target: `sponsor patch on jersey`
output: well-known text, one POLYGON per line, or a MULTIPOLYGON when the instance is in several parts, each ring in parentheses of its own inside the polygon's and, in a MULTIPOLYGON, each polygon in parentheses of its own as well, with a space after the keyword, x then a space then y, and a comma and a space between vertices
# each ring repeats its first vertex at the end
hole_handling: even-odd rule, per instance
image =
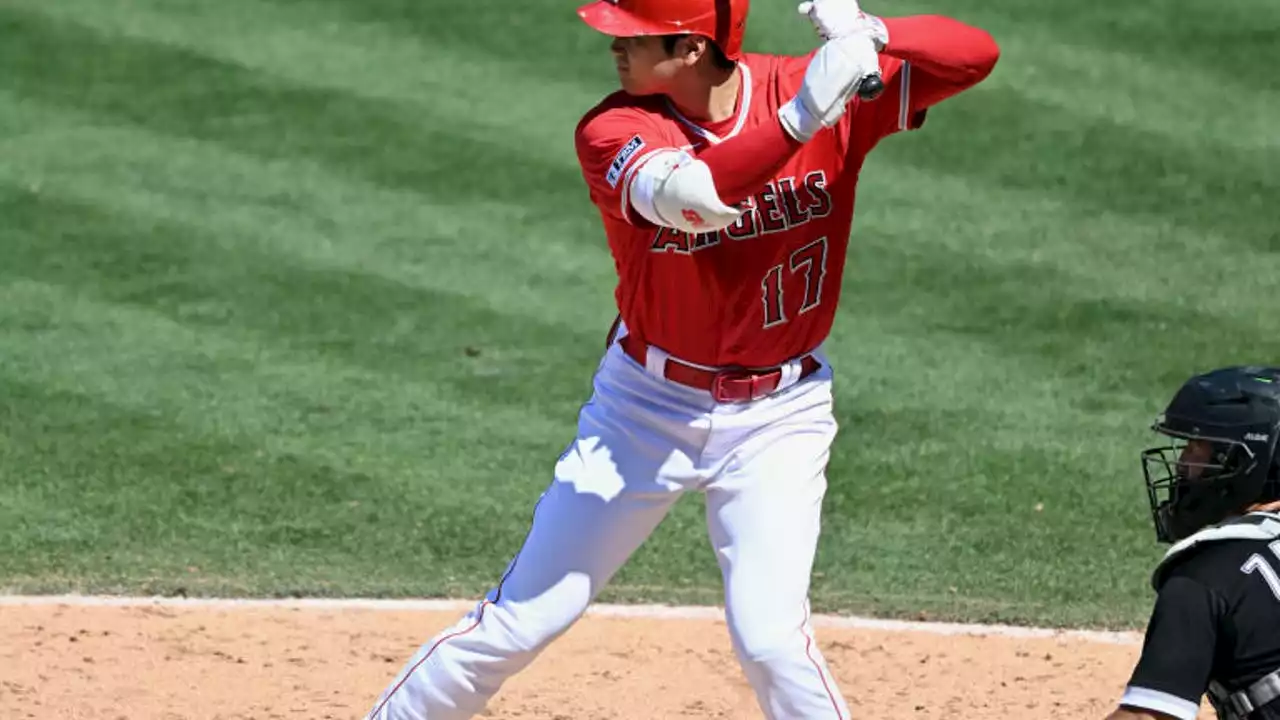
POLYGON ((639 135, 635 135, 631 139, 617 154, 611 164, 606 179, 610 186, 616 188, 618 182, 621 177, 622 173, 628 162, 644 145, 644 141, 639 135))

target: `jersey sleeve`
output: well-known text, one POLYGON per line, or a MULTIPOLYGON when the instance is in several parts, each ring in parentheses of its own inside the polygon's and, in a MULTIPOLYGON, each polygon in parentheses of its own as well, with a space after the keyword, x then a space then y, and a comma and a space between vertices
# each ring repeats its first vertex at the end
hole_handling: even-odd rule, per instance
POLYGON ((671 148, 657 124, 642 111, 625 106, 594 110, 581 120, 575 134, 575 146, 580 167, 592 201, 604 214, 635 225, 647 225, 648 221, 631 211, 629 192, 635 172, 656 151, 671 148))
POLYGON ((890 39, 881 54, 881 73, 886 85, 885 95, 873 102, 860 104, 856 134, 872 145, 880 139, 900 131, 916 129, 922 126, 929 108, 980 83, 991 73, 1000 56, 1000 48, 989 33, 980 28, 937 14, 882 18, 890 39))
POLYGON ((854 113, 854 135, 863 139, 873 145, 881 139, 899 132, 918 129, 924 125, 929 104, 924 101, 929 95, 921 92, 921 83, 927 84, 929 79, 916 73, 914 79, 911 63, 882 53, 880 57, 881 76, 886 88, 880 97, 872 101, 856 100, 857 106, 854 113))
POLYGON ((1173 575, 1161 588, 1147 628, 1142 652, 1121 699, 1120 704, 1166 714, 1180 720, 1196 720, 1200 699, 1207 689, 1212 672, 1219 623, 1223 610, 1219 597, 1199 581, 1185 575, 1173 575))

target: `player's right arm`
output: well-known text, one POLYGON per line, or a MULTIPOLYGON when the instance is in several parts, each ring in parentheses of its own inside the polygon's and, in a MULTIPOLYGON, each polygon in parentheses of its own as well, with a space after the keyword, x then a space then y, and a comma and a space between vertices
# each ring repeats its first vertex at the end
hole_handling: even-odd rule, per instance
POLYGON ((1199 711, 1200 699, 1207 690, 1211 675, 1220 619, 1225 612, 1225 605, 1220 596, 1191 576, 1179 573, 1173 575, 1162 585, 1145 634, 1143 649, 1116 711, 1108 720, 1155 717, 1161 720, 1195 720, 1199 711))
POLYGON ((777 123, 752 129, 721 143, 711 157, 696 157, 689 148, 679 146, 680 136, 665 129, 659 117, 640 107, 624 104, 595 110, 584 118, 577 129, 575 144, 580 166, 594 203, 606 215, 637 226, 662 226, 693 232, 708 232, 733 224, 742 212, 735 205, 747 195, 739 196, 740 186, 761 175, 767 179, 800 145, 785 135, 777 123))
POLYGON ((818 130, 836 125, 862 78, 878 69, 878 59, 869 38, 853 37, 829 41, 814 53, 797 95, 781 107, 775 122, 765 122, 696 154, 669 141, 656 117, 640 107, 626 104, 605 105, 591 112, 579 123, 575 137, 577 155, 594 203, 604 212, 620 220, 638 225, 645 223, 696 233, 719 230, 736 222, 744 209, 738 205, 767 182, 818 130))

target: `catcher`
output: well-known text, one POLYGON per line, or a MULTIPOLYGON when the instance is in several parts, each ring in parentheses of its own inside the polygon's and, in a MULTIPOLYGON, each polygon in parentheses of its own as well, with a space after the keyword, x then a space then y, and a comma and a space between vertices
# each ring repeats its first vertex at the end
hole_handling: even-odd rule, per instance
POLYGON ((1172 544, 1151 579, 1158 596, 1149 621, 1142 651, 1119 705, 1106 720, 1195 719, 1205 693, 1221 720, 1280 720, 1280 462, 1276 445, 1280 432, 1280 367, 1229 367, 1192 377, 1180 388, 1152 429, 1172 440, 1141 453, 1158 541, 1172 544))

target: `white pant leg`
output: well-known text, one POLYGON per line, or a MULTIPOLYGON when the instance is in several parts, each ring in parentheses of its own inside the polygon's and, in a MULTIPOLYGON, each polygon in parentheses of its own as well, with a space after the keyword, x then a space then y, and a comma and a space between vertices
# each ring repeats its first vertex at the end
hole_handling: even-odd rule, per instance
POLYGON ((601 363, 592 400, 581 410, 577 437, 556 465, 555 478, 539 502, 525 543, 498 586, 470 613, 423 645, 384 691, 369 718, 373 720, 464 720, 480 712, 508 678, 528 665, 543 649, 577 620, 595 596, 658 525, 685 488, 698 482, 693 464, 706 433, 698 429, 702 409, 685 405, 679 393, 666 391, 619 354, 601 363))
POLYGON ((820 377, 732 416, 713 420, 713 442, 729 448, 722 471, 707 490, 707 514, 709 534, 724 576, 726 613, 732 644, 766 718, 773 720, 848 720, 850 711, 818 647, 809 620, 808 590, 820 531, 821 507, 827 485, 825 471, 837 426, 831 411, 829 382, 820 377))

